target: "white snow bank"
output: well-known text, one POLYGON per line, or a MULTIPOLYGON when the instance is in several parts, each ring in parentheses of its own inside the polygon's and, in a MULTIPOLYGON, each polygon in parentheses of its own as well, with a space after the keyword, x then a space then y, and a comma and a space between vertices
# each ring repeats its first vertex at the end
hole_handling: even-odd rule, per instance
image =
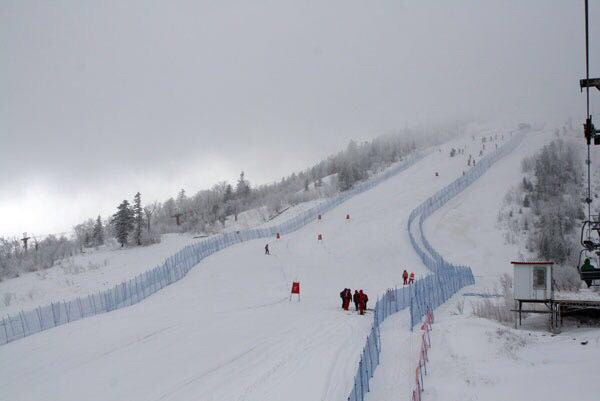
POLYGON ((0 316, 34 308, 38 306, 44 306, 52 302, 72 299, 112 287, 158 265, 163 263, 165 259, 178 251, 185 246, 198 241, 190 235, 182 234, 167 234, 162 236, 162 243, 141 247, 105 249, 88 253, 59 261, 51 268, 41 271, 26 273, 18 277, 0 282, 0 316))
POLYGON ((553 336, 544 331, 515 330, 486 319, 451 313, 453 306, 452 299, 447 307, 438 312, 431 336, 432 348, 429 357, 429 374, 426 379, 423 399, 427 401, 460 400, 498 401, 502 400, 545 401, 561 401, 573 399, 588 401, 597 400, 600 393, 600 383, 597 379, 600 356, 600 329, 570 329, 562 334, 553 336))

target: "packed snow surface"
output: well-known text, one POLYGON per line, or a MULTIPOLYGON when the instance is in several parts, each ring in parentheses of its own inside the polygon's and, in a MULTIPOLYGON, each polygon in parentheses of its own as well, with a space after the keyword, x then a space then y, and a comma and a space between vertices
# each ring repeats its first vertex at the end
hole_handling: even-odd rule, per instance
MULTIPOLYGON (((450 262, 470 265, 476 278, 476 285, 464 289, 435 311, 436 321, 431 332, 432 346, 429 355, 428 374, 425 378, 423 399, 427 401, 457 400, 468 401, 486 401, 515 400, 532 401, 597 400, 600 393, 600 383, 597 379, 600 356, 600 329, 569 327, 556 337, 547 333, 546 316, 532 316, 519 331, 472 315, 472 304, 481 300, 476 297, 465 297, 464 293, 498 293, 498 278, 505 273, 512 275, 511 261, 520 259, 519 246, 506 244, 496 217, 509 186, 518 184, 522 178, 520 163, 524 157, 535 153, 555 137, 549 132, 529 134, 515 151, 498 161, 490 170, 464 191, 431 216, 425 223, 425 232, 432 245, 450 262)), ((418 359, 419 333, 408 331, 408 316, 399 313, 385 321, 381 329, 382 354, 381 364, 376 371, 367 401, 381 401, 395 399, 410 399, 414 385, 414 374, 418 359)), ((598 295, 584 289, 576 298, 594 299, 598 295)), ((559 293, 559 297, 573 298, 574 294, 559 293)))
POLYGON ((0 347, 0 395, 11 400, 232 400, 339 400, 348 397, 361 350, 372 323, 372 314, 362 316, 340 310, 339 291, 345 287, 365 289, 374 304, 378 294, 399 283, 404 268, 419 274, 426 273, 407 239, 406 218, 415 206, 462 174, 467 169, 466 160, 471 152, 477 160, 481 143, 468 137, 445 145, 408 169, 371 190, 356 196, 314 222, 278 241, 270 240, 271 256, 264 255, 265 241, 257 240, 235 245, 204 260, 184 278, 136 305, 64 325, 0 347), (295 279, 301 282, 301 301, 289 300, 290 285, 295 279), (466 146, 465 154, 449 158, 449 148, 466 146), (323 234, 322 244, 317 241, 317 234, 323 234))
POLYGON ((143 247, 124 248, 112 247, 103 247, 97 251, 89 249, 87 253, 58 261, 53 267, 45 270, 23 274, 19 277, 0 282, 0 316, 8 314, 15 314, 22 310, 28 310, 54 302, 73 299, 79 296, 86 296, 91 293, 101 291, 121 283, 164 262, 164 260, 184 247, 199 240, 189 235, 181 234, 167 234, 162 236, 161 243, 143 247))
MULTIPOLYGON (((9 314, 14 315, 23 310, 29 310, 55 302, 67 301, 113 287, 163 263, 165 259, 190 244, 202 239, 188 234, 164 234, 160 243, 142 247, 132 247, 120 248, 117 244, 108 245, 95 249, 86 249, 86 253, 57 261, 53 267, 42 271, 25 273, 17 277, 0 282, 0 316, 9 314)), ((223 231, 232 231, 265 225, 278 224, 299 214, 324 200, 321 199, 302 203, 291 207, 270 221, 266 222, 267 216, 266 208, 253 209, 239 214, 237 223, 228 220, 223 231)))

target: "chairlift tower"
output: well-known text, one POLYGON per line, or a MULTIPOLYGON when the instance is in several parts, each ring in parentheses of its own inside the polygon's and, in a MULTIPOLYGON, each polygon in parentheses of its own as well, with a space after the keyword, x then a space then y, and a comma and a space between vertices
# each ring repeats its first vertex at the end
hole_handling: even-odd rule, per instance
POLYGON ((30 237, 28 237, 26 232, 23 233, 23 238, 21 238, 22 243, 23 241, 24 247, 25 252, 27 252, 28 248, 28 240, 32 238, 30 237))
POLYGON ((579 261, 577 266, 581 279, 589 286, 593 285, 594 281, 600 280, 600 216, 593 216, 591 210, 592 203, 591 182, 591 162, 590 149, 592 144, 596 145, 600 145, 600 130, 595 128, 590 110, 590 88, 595 88, 600 90, 600 78, 589 78, 589 23, 588 0, 585 0, 585 36, 586 78, 579 81, 581 91, 586 90, 586 119, 583 125, 584 131, 584 136, 587 146, 587 156, 586 160, 587 168, 587 195, 585 202, 587 205, 587 219, 582 225, 580 242, 582 247, 579 257, 579 261), (589 264, 590 260, 596 258, 596 265, 594 266, 589 264), (585 265, 582 264, 582 260, 585 260, 585 265))

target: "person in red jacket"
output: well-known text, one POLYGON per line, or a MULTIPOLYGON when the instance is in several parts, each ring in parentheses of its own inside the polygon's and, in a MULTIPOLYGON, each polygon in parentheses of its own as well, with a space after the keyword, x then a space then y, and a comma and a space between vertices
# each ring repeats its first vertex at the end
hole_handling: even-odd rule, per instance
POLYGON ((410 275, 409 284, 413 284, 414 282, 414 272, 411 272, 410 275))
POLYGON ((352 294, 350 288, 346 288, 340 293, 340 297, 342 298, 342 307, 345 311, 349 309, 349 305, 352 299, 352 294))
POLYGON ((360 290, 359 291, 359 314, 364 315, 364 311, 365 311, 367 307, 368 297, 366 293, 364 293, 362 289, 360 290))
POLYGON ((405 285, 409 284, 408 283, 408 273, 405 269, 402 275, 403 279, 404 286, 405 285))

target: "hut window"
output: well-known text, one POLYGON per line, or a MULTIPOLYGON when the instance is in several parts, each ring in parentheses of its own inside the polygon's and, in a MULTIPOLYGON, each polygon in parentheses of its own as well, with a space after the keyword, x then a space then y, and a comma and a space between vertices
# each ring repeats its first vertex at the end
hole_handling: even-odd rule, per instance
POLYGON ((534 268, 533 273, 533 288, 536 289, 545 289, 546 287, 546 273, 545 268, 534 268))

